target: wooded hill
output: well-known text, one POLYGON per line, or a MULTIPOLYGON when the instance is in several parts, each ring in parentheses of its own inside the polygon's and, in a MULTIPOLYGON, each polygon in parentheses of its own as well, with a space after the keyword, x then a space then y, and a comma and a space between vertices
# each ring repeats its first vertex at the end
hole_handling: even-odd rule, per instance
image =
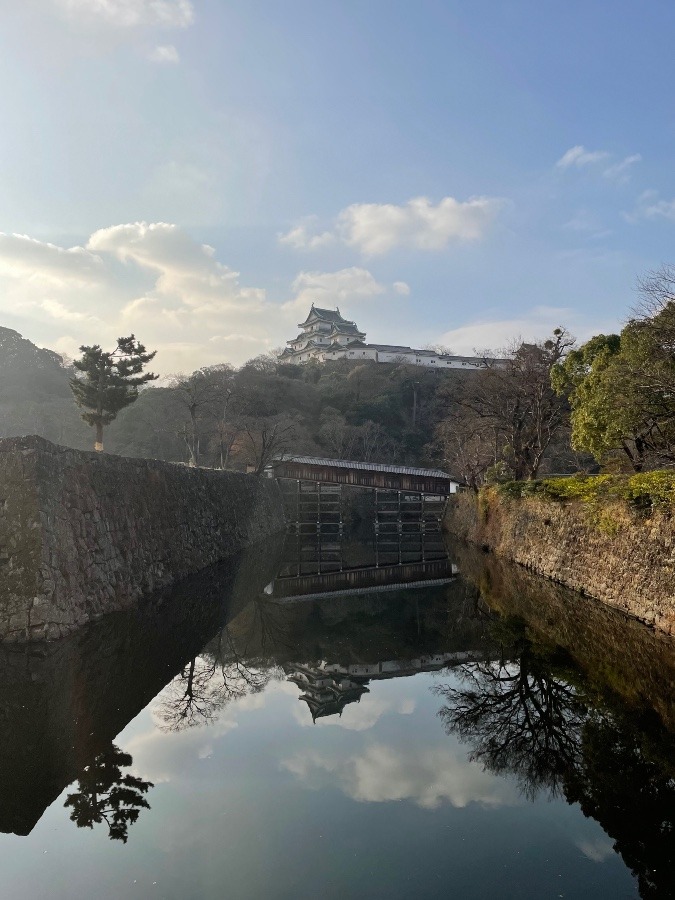
MULTIPOLYGON (((439 465, 471 484, 479 482, 490 467, 512 471, 517 477, 578 467, 570 453, 565 428, 566 401, 558 399, 550 387, 549 372, 566 347, 567 335, 540 345, 522 345, 512 353, 508 368, 469 372, 454 370, 442 372, 401 364, 342 361, 296 365, 282 364, 271 356, 258 356, 237 370, 226 364, 201 369, 143 389, 137 401, 123 411, 106 430, 105 447, 108 452, 210 466, 260 471, 277 452, 383 462, 439 465)), ((68 386, 76 371, 52 351, 40 349, 14 331, 0 328, 0 436, 35 433, 62 444, 86 450, 92 447, 92 431, 81 421, 68 386)))
POLYGON ((82 449, 91 447, 90 430, 81 420, 70 391, 69 380, 74 373, 58 354, 48 349, 41 349, 12 329, 0 327, 0 437, 33 434, 38 434, 54 442, 82 449))

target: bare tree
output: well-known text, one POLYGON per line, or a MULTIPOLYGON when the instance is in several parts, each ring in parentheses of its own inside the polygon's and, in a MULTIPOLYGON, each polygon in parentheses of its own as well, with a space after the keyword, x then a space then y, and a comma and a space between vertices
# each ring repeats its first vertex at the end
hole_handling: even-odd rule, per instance
POLYGON ((203 419, 208 419, 212 422, 217 416, 216 410, 223 407, 227 400, 232 371, 229 366, 196 369, 190 376, 180 375, 174 376, 171 386, 180 404, 188 414, 188 420, 178 430, 183 438, 188 452, 189 465, 195 466, 199 465, 201 452, 200 448, 203 419))
POLYGON ((574 344, 574 340, 564 328, 556 328, 551 338, 541 343, 531 344, 523 343, 513 351, 506 365, 486 358, 486 369, 467 382, 465 389, 454 401, 455 410, 460 407, 466 423, 473 420, 473 434, 493 437, 496 448, 495 457, 507 464, 514 479, 530 479, 536 477, 546 452, 553 439, 568 422, 568 406, 566 400, 555 392, 551 384, 551 370, 565 355, 574 344))
POLYGON ((297 433, 297 425, 295 420, 283 415, 269 417, 249 418, 242 420, 242 432, 247 442, 253 471, 252 473, 259 476, 263 474, 265 469, 276 458, 282 458, 288 456, 297 433))

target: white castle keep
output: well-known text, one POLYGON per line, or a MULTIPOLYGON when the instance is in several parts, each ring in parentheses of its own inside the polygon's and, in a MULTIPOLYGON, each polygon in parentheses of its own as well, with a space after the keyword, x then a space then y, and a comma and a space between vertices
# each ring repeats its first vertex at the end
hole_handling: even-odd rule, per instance
POLYGON ((313 359, 322 362, 344 359, 355 361, 370 360, 381 363, 403 363, 411 365, 474 370, 486 367, 488 361, 483 358, 443 354, 432 350, 416 349, 406 346, 365 343, 366 334, 358 329, 355 323, 342 317, 338 307, 334 310, 318 308, 312 304, 308 317, 297 326, 303 330, 297 337, 287 342, 287 346, 278 358, 283 362, 304 364, 313 359))

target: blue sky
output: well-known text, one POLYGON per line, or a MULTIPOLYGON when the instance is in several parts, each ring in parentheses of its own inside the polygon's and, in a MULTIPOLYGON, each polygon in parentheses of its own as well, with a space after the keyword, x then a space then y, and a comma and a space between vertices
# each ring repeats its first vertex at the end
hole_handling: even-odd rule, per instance
POLYGON ((292 337, 310 301, 339 306, 377 341, 415 344, 442 343, 459 352, 504 346, 512 337, 541 338, 559 322, 582 338, 619 327, 636 299, 635 278, 674 259, 675 191, 673 103, 675 8, 671 3, 418 0, 286 0, 22 0, 0 0, 0 321, 37 342, 73 354, 81 343, 106 342, 131 331, 159 352, 156 366, 165 373, 223 361, 239 363, 292 337))

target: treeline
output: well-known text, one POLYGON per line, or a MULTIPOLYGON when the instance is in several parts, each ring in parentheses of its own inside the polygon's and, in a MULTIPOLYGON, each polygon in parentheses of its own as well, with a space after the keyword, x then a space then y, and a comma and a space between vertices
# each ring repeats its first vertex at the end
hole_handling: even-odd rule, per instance
MULTIPOLYGON (((106 426, 105 448, 108 452, 200 465, 261 472, 274 456, 306 454, 411 465, 440 465, 475 487, 486 478, 508 474, 525 478, 543 471, 565 471, 579 466, 568 445, 567 402, 552 390, 549 371, 564 355, 570 339, 561 329, 547 342, 517 346, 502 365, 489 364, 481 372, 456 370, 441 372, 403 364, 343 361, 299 366, 280 363, 274 356, 259 356, 237 369, 225 363, 174 377, 157 386, 148 386, 106 426)), ((12 375, 0 381, 0 436, 33 432, 63 444, 89 450, 93 443, 93 431, 81 421, 70 391, 70 382, 79 372, 51 351, 40 350, 14 332, 0 329, 0 368, 12 375)))
POLYGON ((237 370, 226 364, 199 369, 187 376, 176 376, 166 385, 145 389, 134 404, 122 412, 108 431, 107 449, 126 455, 148 456, 199 465, 260 471, 277 455, 302 454, 371 461, 414 464, 431 460, 436 451, 431 447, 433 435, 444 414, 445 391, 458 391, 472 376, 462 372, 435 374, 407 366, 343 361, 325 364, 292 365, 279 363, 273 356, 257 356, 237 370))
MULTIPOLYGON (((667 267, 643 280, 640 303, 619 335, 597 335, 579 347, 564 328, 557 328, 549 338, 535 343, 516 343, 497 360, 487 357, 481 371, 436 371, 406 364, 344 361, 288 365, 271 355, 258 356, 238 369, 226 364, 208 367, 146 387, 106 428, 106 450, 114 453, 261 473, 275 456, 303 454, 389 463, 439 466, 475 489, 487 481, 526 480, 542 475, 586 471, 634 471, 675 466, 675 267, 667 267)), ((76 370, 51 351, 38 349, 15 332, 0 328, 0 436, 33 433, 79 448, 92 447, 92 433, 80 419, 69 389, 76 370)))
POLYGON ((400 464, 441 466, 474 488, 489 478, 531 478, 542 472, 569 472, 593 462, 570 449, 569 402, 552 388, 551 373, 574 343, 564 329, 557 329, 550 339, 534 344, 519 344, 498 363, 490 362, 480 371, 437 371, 401 364, 341 361, 323 364, 288 365, 271 356, 258 356, 237 370, 227 365, 204 368, 161 387, 147 388, 109 429, 108 449, 126 455, 150 456, 201 465, 248 470, 260 474, 276 455, 309 455, 400 464))

